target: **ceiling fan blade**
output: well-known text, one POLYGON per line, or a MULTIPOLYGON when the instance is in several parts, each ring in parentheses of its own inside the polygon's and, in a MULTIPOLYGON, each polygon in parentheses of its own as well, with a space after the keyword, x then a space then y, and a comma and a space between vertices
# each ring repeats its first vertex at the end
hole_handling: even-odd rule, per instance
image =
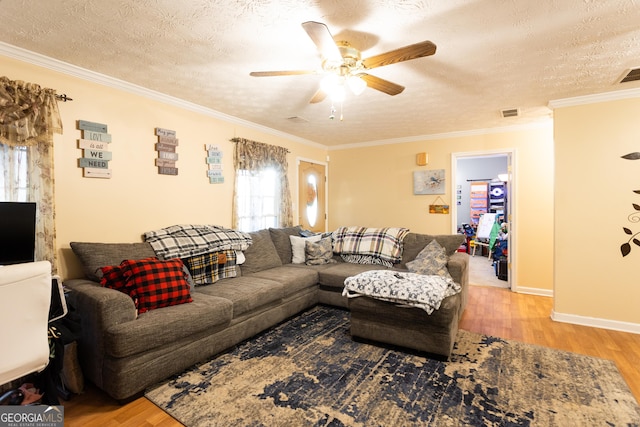
POLYGON ((307 21, 302 24, 304 29, 317 47, 324 59, 333 61, 342 62, 342 57, 338 48, 328 28, 325 24, 313 21, 307 21))
POLYGON ((326 98, 327 94, 322 88, 319 88, 309 102, 313 104, 314 103, 318 103, 322 101, 326 98))
POLYGON ((359 74, 360 78, 361 78, 366 82, 368 87, 385 93, 392 96, 396 95, 402 92, 405 88, 405 87, 375 76, 367 74, 359 74))
POLYGON ((432 55, 436 53, 436 45, 430 41, 425 41, 418 43, 400 48, 364 59, 362 63, 365 68, 370 69, 382 66, 432 55))
POLYGON ((317 71, 307 70, 291 70, 289 71, 258 71, 250 72, 250 76, 258 77, 275 76, 297 75, 310 74, 315 74, 317 71))

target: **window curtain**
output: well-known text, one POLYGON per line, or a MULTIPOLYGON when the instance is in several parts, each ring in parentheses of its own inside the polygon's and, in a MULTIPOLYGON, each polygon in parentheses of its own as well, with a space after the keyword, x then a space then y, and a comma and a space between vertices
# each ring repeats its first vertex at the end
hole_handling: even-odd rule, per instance
POLYGON ((249 140, 242 138, 234 138, 230 140, 235 143, 234 158, 234 166, 236 173, 236 177, 234 191, 233 212, 232 225, 234 229, 238 227, 238 174, 242 173, 247 174, 258 175, 267 169, 271 168, 275 171, 280 182, 280 186, 279 227, 286 227, 291 226, 293 222, 292 213, 292 206, 289 183, 287 174, 288 170, 287 155, 289 151, 285 148, 249 140))
POLYGON ((0 166, 2 170, 0 200, 9 201, 37 202, 36 246, 35 259, 51 261, 54 275, 57 271, 56 242, 55 237, 54 182, 53 133, 62 133, 62 124, 57 103, 56 94, 53 89, 44 89, 36 84, 10 80, 5 77, 0 77, 0 166))

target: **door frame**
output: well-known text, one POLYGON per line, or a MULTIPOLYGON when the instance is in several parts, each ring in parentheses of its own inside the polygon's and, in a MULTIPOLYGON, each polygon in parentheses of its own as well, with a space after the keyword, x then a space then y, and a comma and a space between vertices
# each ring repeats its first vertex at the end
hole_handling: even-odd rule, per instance
POLYGON ((325 176, 326 180, 325 184, 324 201, 325 210, 324 229, 326 231, 328 230, 329 212, 329 175, 328 162, 324 162, 309 158, 301 157, 296 157, 296 210, 295 208, 296 215, 296 222, 298 222, 300 203, 299 196, 300 192, 298 186, 300 179, 300 162, 303 161, 305 162, 323 166, 325 170, 325 176))
MULTIPOLYGON (((504 148, 506 149, 485 150, 470 152, 455 152, 451 154, 451 194, 456 195, 456 188, 457 164, 458 159, 487 157, 498 155, 506 155, 507 159, 509 179, 506 184, 507 192, 507 210, 508 214, 506 219, 509 227, 508 238, 508 284, 510 289, 514 292, 518 292, 517 271, 517 250, 516 243, 518 240, 518 230, 517 197, 518 193, 517 186, 518 183, 517 178, 516 155, 518 151, 514 148, 504 148)), ((453 234, 457 233, 457 216, 458 210, 457 203, 452 202, 451 217, 451 228, 453 234)))

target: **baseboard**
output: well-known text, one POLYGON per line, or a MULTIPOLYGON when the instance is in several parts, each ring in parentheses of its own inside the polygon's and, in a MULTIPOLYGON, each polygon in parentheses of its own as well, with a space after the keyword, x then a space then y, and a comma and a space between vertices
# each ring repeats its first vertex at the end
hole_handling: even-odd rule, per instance
POLYGON ((605 329, 631 333, 640 334, 640 324, 591 317, 560 313, 552 311, 551 316, 552 320, 560 322, 605 329))
POLYGON ((553 297, 553 290, 539 288, 521 287, 517 287, 514 291, 518 293, 534 295, 541 296, 549 297, 553 297))

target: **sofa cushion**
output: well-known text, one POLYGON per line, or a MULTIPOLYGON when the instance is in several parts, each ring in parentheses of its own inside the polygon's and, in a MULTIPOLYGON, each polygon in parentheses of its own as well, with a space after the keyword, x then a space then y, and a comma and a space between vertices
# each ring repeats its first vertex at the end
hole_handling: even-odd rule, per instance
POLYGON ((126 288, 131 291, 131 295, 134 299, 139 313, 164 307, 192 302, 190 294, 190 286, 186 279, 183 263, 180 259, 160 260, 151 258, 140 260, 126 260, 121 263, 122 273, 126 281, 126 288))
POLYGON ((71 242, 70 246, 82 264, 84 274, 86 278, 98 282, 101 280, 97 272, 101 267, 108 266, 119 265, 123 260, 132 259, 142 259, 157 256, 149 243, 104 243, 82 242, 71 242))
POLYGON ((318 283, 322 286, 340 289, 341 291, 344 287, 344 281, 347 277, 354 276, 362 272, 374 270, 387 270, 388 268, 381 265, 369 264, 357 264, 351 263, 339 262, 336 264, 330 265, 326 268, 320 269, 318 271, 318 283))
POLYGON ((443 247, 434 239, 418 254, 414 260, 407 263, 406 266, 410 272, 426 275, 435 275, 452 278, 451 277, 447 268, 448 257, 443 247))
POLYGON ((306 242, 317 242, 321 240, 322 236, 318 234, 319 235, 308 236, 310 237, 294 236, 289 236, 292 255, 291 264, 304 264, 306 260, 306 254, 305 250, 306 246, 306 242))
POLYGON ((420 251, 430 242, 435 239, 445 250, 448 257, 455 253, 465 240, 465 236, 461 234, 445 235, 432 235, 413 233, 408 233, 403 240, 403 253, 401 262, 397 267, 405 268, 407 262, 414 260, 420 251))
POLYGON ((269 228, 269 232, 273 243, 280 258, 282 264, 287 264, 292 262, 292 250, 291 243, 288 236, 299 236, 302 229, 299 225, 294 227, 276 228, 269 228))
POLYGON ((105 331, 105 352, 114 357, 125 357, 140 353, 172 343, 187 336, 204 331, 212 332, 225 326, 231 321, 233 305, 231 301, 225 299, 194 292, 192 296, 193 303, 167 307, 157 310, 152 310, 142 314, 135 320, 114 325, 105 331))
POLYGON ((231 301, 233 305, 233 318, 236 318, 247 312, 251 311, 265 305, 276 303, 281 301, 284 295, 284 287, 280 282, 259 277, 242 275, 244 276, 231 279, 222 279, 210 286, 198 287, 195 293, 202 293, 227 299, 231 301))
POLYGON ((268 229, 261 230, 249 233, 252 239, 253 243, 244 253, 246 259, 244 263, 241 267, 243 275, 248 274, 275 267, 281 266, 282 262, 274 244, 271 239, 271 235, 268 229))
POLYGON ((317 286, 318 282, 318 274, 315 270, 308 268, 299 268, 304 264, 289 264, 283 266, 261 271, 251 275, 251 277, 258 277, 275 281, 283 284, 284 298, 307 288, 317 286))

